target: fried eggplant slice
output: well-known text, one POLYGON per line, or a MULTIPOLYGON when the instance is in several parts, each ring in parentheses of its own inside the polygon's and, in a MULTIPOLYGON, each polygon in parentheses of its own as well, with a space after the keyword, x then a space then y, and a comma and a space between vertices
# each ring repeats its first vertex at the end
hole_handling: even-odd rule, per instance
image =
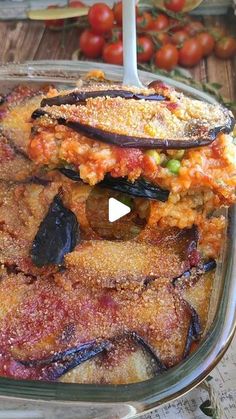
POLYGON ((33 162, 22 153, 17 150, 11 143, 7 138, 0 134, 0 181, 9 181, 18 182, 27 181, 36 176, 43 178, 45 175, 33 162))
MULTIPOLYGON (((169 195, 169 191, 160 188, 156 185, 154 185, 144 179, 139 179, 132 183, 127 180, 128 179, 122 178, 116 178, 109 176, 111 175, 106 175, 103 181, 99 182, 99 186, 103 187, 124 193, 132 196, 141 197, 149 199, 154 200, 165 202, 168 200, 169 195)), ((70 179, 77 181, 81 181, 80 174, 71 169, 65 168, 60 168, 60 172, 70 179)))
POLYGON ((27 153, 31 130, 32 126, 31 117, 32 112, 39 106, 44 96, 50 88, 46 86, 39 90, 38 90, 22 85, 23 86, 18 86, 7 95, 0 107, 0 131, 7 138, 9 142, 16 150, 20 151, 27 156, 27 153))
POLYGON ((66 382, 90 384, 94 383, 103 384, 126 384, 144 381, 149 379, 158 374, 160 374, 166 371, 166 367, 158 359, 154 354, 150 352, 142 341, 138 341, 131 336, 125 335, 114 339, 113 339, 111 348, 94 358, 67 373, 60 378, 60 382, 66 382))
POLYGON ((108 341, 98 341, 89 342, 73 348, 58 353, 51 357, 45 359, 21 361, 18 360, 21 364, 27 367, 34 368, 41 370, 41 378, 47 380, 52 381, 56 380, 71 370, 102 353, 110 347, 111 343, 108 341))
POLYGON ((83 242, 71 253, 65 256, 65 263, 66 267, 73 270, 74 274, 71 278, 75 284, 80 277, 85 284, 105 288, 114 288, 130 290, 140 289, 147 283, 157 278, 171 278, 175 277, 177 272, 183 273, 186 266, 189 266, 189 254, 193 241, 197 239, 194 235, 195 229, 180 231, 177 235, 175 230, 172 232, 168 231, 168 236, 165 241, 162 233, 162 239, 155 243, 128 241, 123 242, 113 241, 102 241, 92 240, 83 242))
MULTIPOLYGON (((0 286, 0 328, 5 331, 0 336, 0 344, 2 356, 0 360, 0 375, 15 377, 19 376, 27 378, 47 379, 39 365, 33 365, 33 360, 41 360, 50 359, 71 348, 78 348, 91 342, 107 342, 125 334, 135 333, 150 349, 167 369, 183 360, 189 328, 192 321, 192 314, 188 304, 178 296, 168 281, 164 280, 153 283, 141 293, 130 296, 114 290, 91 289, 80 284, 72 288, 63 288, 57 283, 66 279, 64 272, 58 272, 55 276, 56 283, 50 278, 46 278, 42 281, 38 280, 33 281, 21 274, 15 275, 6 275, 2 274, 0 286), (13 369, 11 361, 8 368, 7 359, 13 361, 18 365, 13 369), (21 367, 19 372, 19 362, 21 367)), ((48 379, 53 379, 49 373, 48 379)))
POLYGON ((50 182, 47 184, 33 183, 24 183, 18 184, 2 182, 0 184, 0 262, 10 267, 14 266, 26 272, 30 272, 35 271, 35 267, 32 262, 30 256, 30 250, 35 236, 41 222, 45 216, 51 203, 61 187, 61 182, 50 182))
POLYGON ((177 293, 195 310, 198 315, 200 322, 202 330, 204 333, 207 324, 208 314, 210 305, 210 301, 214 279, 215 273, 214 269, 197 276, 197 279, 194 275, 191 280, 176 282, 175 287, 177 293))
POLYGON ((213 105, 191 99, 182 95, 174 102, 165 101, 139 100, 132 99, 127 100, 122 97, 110 97, 110 89, 108 96, 91 97, 85 100, 85 106, 69 104, 46 105, 33 112, 32 117, 36 119, 46 115, 51 119, 95 141, 99 141, 120 147, 152 149, 186 149, 204 146, 212 143, 220 132, 227 133, 232 132, 234 125, 233 113, 219 105, 213 105))
POLYGON ((34 264, 39 267, 52 264, 59 265, 63 263, 64 257, 65 255, 73 250, 79 240, 79 230, 77 218, 72 211, 66 208, 63 204, 61 197, 58 194, 54 199, 50 206, 47 214, 41 223, 32 244, 31 253, 31 257, 34 264))
POLYGON ((115 89, 113 90, 106 90, 80 91, 76 91, 63 95, 55 96, 57 97, 46 98, 41 101, 41 107, 48 106, 53 106, 82 104, 86 104, 86 100, 91 98, 104 97, 109 97, 113 98, 120 97, 124 99, 146 100, 153 101, 161 101, 167 99, 162 95, 155 93, 147 94, 137 93, 127 90, 121 90, 115 89))

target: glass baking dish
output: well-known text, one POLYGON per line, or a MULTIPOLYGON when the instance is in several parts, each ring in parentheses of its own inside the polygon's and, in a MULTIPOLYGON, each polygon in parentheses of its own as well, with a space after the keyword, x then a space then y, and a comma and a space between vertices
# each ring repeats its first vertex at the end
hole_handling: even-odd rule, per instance
MULTIPOLYGON (((235 208, 231 208, 228 213, 228 228, 225 232, 225 238, 220 262, 217 269, 210 306, 208 326, 205 334, 197 350, 179 365, 169 370, 164 374, 153 378, 147 381, 134 384, 116 386, 112 385, 93 385, 37 382, 0 378, 0 396, 3 403, 3 398, 12 398, 10 407, 17 405, 18 413, 21 405, 25 410, 25 402, 35 418, 49 417, 49 412, 57 410, 56 418, 123 418, 130 418, 183 395, 201 382, 217 364, 228 347, 232 339, 236 325, 236 283, 235 246, 236 225, 235 220, 235 208)), ((118 81, 122 80, 122 67, 107 65, 100 63, 61 61, 40 61, 17 65, 11 64, 0 67, 0 93, 6 93, 17 84, 31 84, 36 85, 51 83, 62 88, 75 86, 79 78, 94 68, 104 70, 107 79, 118 81)), ((217 103, 214 98, 203 92, 168 78, 140 71, 140 78, 144 84, 158 78, 174 86, 186 94, 213 103, 217 103)), ((55 417, 51 413, 50 417, 55 417)))

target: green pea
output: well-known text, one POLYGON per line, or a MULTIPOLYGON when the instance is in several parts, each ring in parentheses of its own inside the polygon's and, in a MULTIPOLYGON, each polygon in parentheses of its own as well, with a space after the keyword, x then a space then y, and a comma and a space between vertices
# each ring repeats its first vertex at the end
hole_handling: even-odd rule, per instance
POLYGON ((149 150, 146 152, 146 156, 147 155, 153 159, 158 166, 161 162, 161 158, 159 153, 155 150, 149 150))
POLYGON ((178 160, 173 159, 169 160, 166 166, 169 170, 170 172, 174 174, 178 174, 181 166, 181 164, 179 160, 178 160))

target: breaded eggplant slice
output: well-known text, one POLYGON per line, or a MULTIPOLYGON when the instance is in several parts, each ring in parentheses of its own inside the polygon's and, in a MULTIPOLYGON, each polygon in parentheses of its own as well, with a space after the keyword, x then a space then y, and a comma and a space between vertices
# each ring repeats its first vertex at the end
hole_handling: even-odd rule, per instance
POLYGON ((30 183, 15 184, 3 182, 0 182, 0 262, 10 267, 14 266, 18 269, 28 272, 35 271, 35 267, 32 262, 30 256, 30 250, 35 236, 41 222, 44 218, 52 201, 58 192, 61 185, 60 182, 49 182, 48 184, 30 183))
POLYGON ((164 365, 158 359, 141 339, 138 341, 134 338, 124 335, 124 336, 116 338, 111 342, 111 349, 104 351, 101 354, 71 370, 59 379, 63 382, 82 383, 117 384, 128 384, 147 380, 158 374, 163 373, 166 369, 164 365))
MULTIPOLYGON (((177 293, 183 298, 195 309, 199 316, 203 331, 204 331, 207 322, 210 303, 211 294, 214 281, 215 273, 215 269, 211 269, 211 270, 197 274, 196 277, 194 274, 189 278, 175 282, 175 288, 177 293)), ((193 270, 198 271, 194 268, 193 270)))
POLYGON ((104 92, 97 92, 97 97, 94 97, 94 92, 81 93, 82 101, 78 100, 78 92, 74 95, 76 104, 71 104, 72 93, 63 100, 63 96, 59 96, 58 100, 50 99, 49 105, 44 101, 42 107, 33 113, 33 119, 44 115, 78 132, 81 136, 85 136, 95 141, 100 141, 121 147, 135 148, 182 149, 194 148, 210 144, 214 141, 220 132, 228 133, 232 131, 234 124, 233 113, 219 105, 214 105, 191 99, 183 95, 176 96, 176 101, 160 100, 157 94, 157 100, 149 100, 146 91, 141 100, 137 100, 137 96, 131 94, 130 98, 124 97, 124 93, 121 89, 119 96, 115 90, 115 97, 111 96, 110 88, 106 97, 104 92))
POLYGON ((183 230, 176 234, 176 229, 170 230, 162 230, 162 239, 155 243, 148 242, 148 237, 146 237, 147 242, 124 241, 124 242, 100 240, 85 241, 79 244, 75 251, 65 256, 65 266, 74 272, 70 277, 73 283, 82 281, 89 286, 95 286, 105 288, 113 288, 131 290, 138 290, 143 288, 149 283, 157 278, 173 278, 184 272, 186 266, 189 266, 189 257, 193 246, 197 245, 195 231, 195 227, 191 230, 183 230), (165 239, 163 237, 165 233, 169 236, 165 239))
POLYGON ((22 153, 17 150, 7 138, 0 134, 0 180, 17 182, 30 180, 33 177, 45 177, 45 173, 44 173, 27 157, 22 153))
POLYGON ((0 130, 3 135, 6 136, 9 142, 15 149, 20 151, 27 156, 30 134, 32 126, 31 119, 31 114, 39 105, 44 96, 50 88, 46 86, 39 90, 37 90, 23 85, 15 88, 5 97, 0 107, 0 130))
MULTIPOLYGON (((169 282, 165 280, 154 282, 141 293, 129 296, 125 293, 113 290, 91 289, 80 284, 72 288, 59 286, 50 278, 41 280, 31 281, 22 274, 2 275, 0 286, 0 328, 5 331, 0 336, 0 346, 3 357, 0 357, 0 375, 22 378, 52 379, 51 373, 47 376, 49 364, 60 360, 59 354, 69 350, 77 352, 89 347, 96 348, 104 342, 104 349, 109 350, 108 342, 113 340, 125 334, 134 334, 140 337, 166 368, 175 365, 183 359, 190 326, 192 322, 192 313, 188 304, 178 296, 169 282)), ((55 280, 59 283, 67 280, 63 273, 56 273, 55 280)))

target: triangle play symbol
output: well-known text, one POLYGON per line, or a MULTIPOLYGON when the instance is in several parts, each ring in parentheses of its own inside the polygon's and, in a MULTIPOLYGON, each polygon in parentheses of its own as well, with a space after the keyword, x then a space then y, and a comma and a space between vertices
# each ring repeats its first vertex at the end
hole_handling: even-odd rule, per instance
POLYGON ((109 222, 114 222, 131 212, 131 208, 114 198, 109 198, 108 208, 109 222))

